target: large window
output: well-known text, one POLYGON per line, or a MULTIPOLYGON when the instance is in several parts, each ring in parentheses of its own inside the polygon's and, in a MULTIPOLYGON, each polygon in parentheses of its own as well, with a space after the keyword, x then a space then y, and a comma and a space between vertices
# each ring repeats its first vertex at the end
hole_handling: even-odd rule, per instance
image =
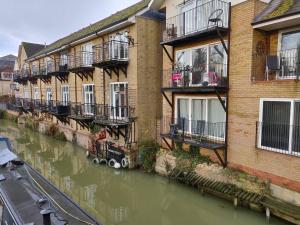
POLYGON ((269 150, 278 151, 282 153, 291 154, 300 154, 300 101, 296 100, 284 100, 262 99, 261 101, 260 120, 258 128, 259 128, 259 132, 258 147, 269 150))
POLYGON ((81 48, 81 65, 84 66, 91 66, 92 64, 92 57, 93 47, 91 43, 87 43, 89 44, 82 45, 81 48))
POLYGON ((176 52, 176 70, 182 72, 182 83, 186 86, 215 86, 219 84, 227 75, 227 56, 222 44, 220 42, 215 44, 200 46, 195 48, 182 50, 176 52))
POLYGON ((67 85, 65 85, 61 87, 61 91, 62 95, 61 94, 62 98, 62 104, 66 106, 68 105, 70 100, 69 91, 69 86, 67 85))
POLYGON ((221 104, 218 99, 214 98, 203 98, 181 97, 176 98, 176 116, 175 120, 181 130, 191 134, 200 133, 204 133, 212 137, 225 138, 225 127, 226 115, 224 110, 221 104))
POLYGON ((83 87, 83 92, 84 108, 83 106, 84 114, 87 115, 93 115, 94 113, 94 101, 95 103, 94 94, 94 85, 92 84, 84 84, 83 87))
POLYGON ((117 83, 111 83, 110 87, 111 93, 110 100, 111 98, 111 104, 112 116, 116 118, 121 118, 128 117, 128 83, 123 82, 119 82, 117 83))

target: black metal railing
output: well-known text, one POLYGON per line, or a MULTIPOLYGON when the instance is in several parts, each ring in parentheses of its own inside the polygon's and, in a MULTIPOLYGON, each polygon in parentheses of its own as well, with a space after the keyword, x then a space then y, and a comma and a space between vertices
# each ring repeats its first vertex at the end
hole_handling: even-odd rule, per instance
POLYGON ((99 105, 96 105, 95 117, 95 121, 99 122, 108 123, 123 123, 130 122, 134 117, 134 107, 128 106, 117 106, 101 105, 97 104, 99 105))
POLYGON ((50 107, 49 111, 54 114, 61 115, 69 115, 71 111, 71 107, 70 102, 64 101, 51 101, 50 106, 50 107))
POLYGON ((187 67, 165 70, 162 73, 162 81, 163 87, 168 88, 182 88, 189 87, 210 86, 227 87, 227 65, 225 64, 212 63, 208 65, 206 64, 200 65, 196 67, 192 67, 186 66, 187 67))
POLYGON ((110 61, 128 61, 128 54, 129 46, 128 42, 122 41, 111 40, 111 41, 93 47, 93 63, 95 64, 110 61))
POLYGON ((95 114, 96 104, 91 103, 80 104, 82 103, 71 103, 71 115, 74 116, 90 117, 94 117, 95 114))
POLYGON ((14 71, 13 74, 13 80, 14 82, 18 82, 20 80, 21 76, 21 72, 18 70, 19 71, 14 71))
POLYGON ((36 111, 45 112, 49 111, 49 110, 51 107, 51 101, 44 100, 40 99, 36 99, 32 101, 34 102, 34 107, 36 111))
POLYGON ((31 71, 32 77, 40 76, 45 75, 47 75, 47 68, 45 64, 43 63, 42 63, 38 65, 33 65, 31 71))
POLYGON ((84 51, 80 51, 74 54, 70 54, 68 57, 68 65, 69 69, 84 67, 87 67, 92 66, 93 62, 93 53, 91 52, 84 51))
POLYGON ((296 49, 292 49, 275 52, 267 54, 253 54, 252 75, 252 81, 262 81, 275 80, 296 79, 300 79, 300 48, 296 49))
POLYGON ((210 30, 210 29, 215 27, 224 28, 228 28, 229 8, 229 3, 219 0, 211 0, 192 9, 167 19, 163 32, 163 41, 169 41, 189 35, 202 31, 210 30))
POLYGON ((58 57, 60 58, 51 59, 51 60, 47 62, 47 70, 48 74, 50 73, 63 72, 67 72, 68 68, 68 57, 64 58, 58 57))
POLYGON ((30 111, 34 109, 33 101, 29 98, 23 98, 22 101, 22 105, 24 110, 26 111, 30 111))
POLYGON ((257 122, 256 125, 256 147, 260 149, 272 151, 279 153, 292 155, 296 156, 300 156, 300 125, 294 125, 278 123, 262 122, 257 122))
POLYGON ((186 141, 192 141, 198 143, 202 142, 206 142, 218 144, 225 144, 226 122, 210 122, 203 120, 190 120, 186 118, 178 118, 164 117, 161 121, 161 135, 167 135, 172 138, 183 142, 186 141))

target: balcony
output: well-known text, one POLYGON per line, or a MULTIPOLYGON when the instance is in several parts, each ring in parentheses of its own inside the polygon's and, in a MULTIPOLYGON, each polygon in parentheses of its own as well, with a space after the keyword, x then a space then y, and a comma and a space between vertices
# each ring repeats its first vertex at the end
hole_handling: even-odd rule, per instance
POLYGON ((34 104, 34 108, 36 112, 44 113, 49 111, 50 105, 50 103, 45 100, 38 99, 34 99, 36 100, 33 100, 34 104))
POLYGON ((130 124, 134 121, 134 108, 129 106, 120 106, 114 107, 116 106, 102 105, 96 105, 95 112, 95 118, 94 123, 97 124, 104 126, 116 126, 120 127, 129 125, 130 124))
POLYGON ((192 67, 186 66, 186 67, 164 70, 162 74, 163 84, 162 91, 164 92, 187 93, 213 93, 217 91, 220 93, 225 93, 227 90, 227 65, 218 63, 210 63, 209 65, 203 64, 196 67, 192 67))
POLYGON ((256 140, 256 148, 264 150, 284 154, 295 156, 300 156, 300 125, 295 125, 285 124, 273 122, 274 123, 266 122, 257 122, 256 129, 257 127, 256 140))
POLYGON ((67 80, 67 77, 69 73, 68 70, 68 59, 66 58, 54 58, 56 59, 51 59, 47 64, 47 71, 48 75, 57 77, 61 82, 67 80))
MULTIPOLYGON (((115 70, 119 68, 123 69, 126 69, 128 65, 128 58, 129 46, 128 42, 112 40, 101 45, 95 46, 93 47, 94 51, 93 58, 93 65, 96 67, 103 68, 109 70, 113 70, 117 73, 119 73, 115 70)), ((123 70, 124 74, 125 73, 127 71, 123 70)))
POLYGON ((285 50, 268 54, 255 54, 253 57, 253 62, 252 75, 251 79, 253 82, 258 81, 286 80, 298 80, 300 77, 300 48, 296 49, 285 50))
POLYGON ((19 70, 18 71, 14 71, 13 74, 13 81, 19 83, 20 83, 21 73, 19 70))
POLYGON ((93 120, 94 120, 95 116, 95 112, 96 104, 91 104, 71 103, 70 113, 69 118, 74 120, 80 124, 83 127, 89 128, 90 125, 93 120))
POLYGON ((55 101, 51 101, 50 108, 49 112, 55 116, 59 117, 63 116, 64 117, 71 115, 70 114, 71 109, 70 104, 69 102, 55 101))
POLYGON ((204 38, 218 36, 222 34, 227 34, 229 26, 229 18, 230 4, 224 1, 218 0, 212 0, 183 13, 177 15, 166 20, 165 27, 163 31, 163 35, 161 44, 166 45, 174 46, 180 44, 195 41, 204 38))
POLYGON ((47 67, 46 64, 42 63, 38 65, 33 65, 32 68, 31 74, 32 78, 39 79, 40 79, 45 83, 49 83, 51 80, 51 76, 48 75, 47 67))
POLYGON ((91 52, 81 51, 74 54, 69 55, 68 71, 76 74, 82 79, 84 78, 82 77, 88 78, 89 75, 92 79, 92 77, 94 69, 95 69, 92 64, 93 64, 93 53, 91 52))

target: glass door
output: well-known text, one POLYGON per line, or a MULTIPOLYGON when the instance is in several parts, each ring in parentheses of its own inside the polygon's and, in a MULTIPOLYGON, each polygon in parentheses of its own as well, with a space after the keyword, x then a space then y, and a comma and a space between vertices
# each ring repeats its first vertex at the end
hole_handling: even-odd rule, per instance
POLYGON ((195 4, 194 0, 192 0, 188 2, 181 6, 181 14, 180 21, 179 21, 181 26, 180 27, 181 35, 186 35, 191 33, 195 31, 195 28, 196 16, 193 9, 195 6, 195 4))
POLYGON ((62 86, 62 103, 64 106, 68 106, 69 102, 69 86, 62 86))
POLYGON ((91 66, 92 64, 92 54, 93 50, 92 45, 91 43, 87 44, 86 44, 81 47, 81 65, 84 66, 91 66))
POLYGON ((83 93, 84 105, 83 110, 84 108, 84 114, 87 115, 94 115, 94 85, 92 84, 90 85, 84 85, 83 88, 83 93))
POLYGON ((128 83, 114 83, 112 84, 111 85, 111 109, 112 117, 120 119, 121 118, 128 117, 128 92, 127 94, 128 87, 128 83))
POLYGON ((50 106, 51 105, 52 97, 52 92, 51 88, 46 88, 46 106, 50 106))
POLYGON ((208 49, 206 45, 205 47, 201 47, 196 49, 193 49, 192 60, 192 69, 193 67, 192 74, 191 85, 193 86, 197 86, 201 85, 206 86, 209 84, 208 73, 208 49))

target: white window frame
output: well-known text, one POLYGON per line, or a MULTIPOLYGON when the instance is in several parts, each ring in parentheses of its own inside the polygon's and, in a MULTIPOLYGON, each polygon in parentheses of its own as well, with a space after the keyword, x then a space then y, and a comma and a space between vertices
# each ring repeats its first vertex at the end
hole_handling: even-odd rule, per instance
POLYGON ((40 98, 40 92, 39 87, 34 87, 34 100, 39 100, 40 98))
MULTIPOLYGON (((177 105, 178 99, 187 99, 189 102, 189 119, 188 117, 189 123, 189 131, 185 132, 186 133, 190 135, 192 134, 191 128, 192 128, 191 124, 192 118, 192 100, 205 100, 206 102, 205 119, 206 122, 208 122, 208 100, 213 99, 218 100, 218 98, 214 97, 195 96, 182 96, 178 95, 180 96, 175 96, 175 108, 174 112, 175 118, 177 118, 178 112, 178 103, 177 105)), ((213 136, 208 136, 208 138, 213 138, 217 140, 224 141, 225 141, 226 134, 224 132, 224 138, 217 137, 213 136)), ((223 98, 221 99, 225 100, 227 99, 223 98)), ((226 114, 224 110, 225 116, 226 114)), ((226 130, 225 131, 226 133, 226 130)))
POLYGON ((260 101, 259 118, 259 122, 262 123, 265 121, 262 121, 263 113, 263 106, 265 101, 278 102, 287 102, 291 103, 290 114, 290 121, 289 126, 290 124, 289 133, 289 150, 285 152, 285 150, 281 149, 271 148, 273 147, 263 146, 261 145, 262 137, 261 138, 262 132, 262 126, 260 126, 258 139, 258 143, 257 144, 258 148, 269 151, 276 152, 280 151, 281 154, 293 155, 300 156, 300 153, 294 152, 292 150, 292 143, 293 131, 292 126, 294 123, 294 108, 295 102, 300 102, 300 99, 280 98, 261 98, 260 101))
POLYGON ((84 107, 84 115, 89 115, 91 116, 95 114, 91 112, 88 112, 93 109, 88 107, 90 106, 88 105, 93 106, 91 105, 95 103, 95 85, 93 84, 82 84, 82 95, 84 107), (92 101, 93 102, 86 102, 86 93, 85 88, 88 86, 92 86, 93 88, 92 87, 92 92, 89 91, 88 93, 92 93, 93 96, 92 101))
MULTIPOLYGON (((222 45, 222 43, 220 42, 213 42, 203 45, 198 45, 194 47, 182 49, 175 51, 175 65, 177 62, 177 56, 178 52, 179 54, 185 51, 191 51, 191 53, 189 59, 189 66, 192 67, 193 59, 193 53, 192 55, 193 50, 201 48, 206 48, 207 52, 207 59, 206 71, 209 72, 209 60, 210 50, 210 46, 218 45, 222 45)), ((189 84, 190 87, 194 87, 201 86, 201 84, 192 84, 192 73, 190 73, 189 78, 190 83, 189 84)), ((228 56, 226 55, 228 54, 224 54, 224 63, 223 61, 224 66, 227 65, 228 61, 228 56)), ((228 41, 226 39, 225 44, 228 45, 228 41)), ((226 70, 226 72, 226 78, 228 75, 226 70)), ((224 53, 225 53, 225 49, 224 48, 224 53)))
POLYGON ((92 66, 93 49, 93 43, 91 42, 87 43, 86 43, 82 45, 81 46, 81 62, 83 65, 84 66, 92 66), (89 47, 91 51, 88 51, 87 47, 89 47), (91 53, 89 54, 86 53, 91 53))
MULTIPOLYGON (((278 34, 277 47, 277 56, 280 57, 280 54, 282 50, 281 51, 282 43, 282 37, 284 33, 294 32, 295 31, 299 31, 300 33, 300 26, 295 27, 286 29, 280 30, 278 34)), ((278 71, 276 74, 276 79, 279 80, 292 80, 297 79, 297 76, 283 76, 285 75, 280 76, 278 71)))
MULTIPOLYGON (((114 96, 112 95, 114 91, 113 90, 115 89, 113 88, 115 84, 116 85, 124 84, 126 90, 126 87, 128 90, 128 82, 113 82, 111 83, 110 84, 110 103, 111 107, 116 107, 115 102, 114 96)), ((111 117, 120 119, 125 118, 127 117, 118 116, 114 115, 111 115, 111 117)), ((128 101, 128 96, 126 96, 126 97, 128 101)))
POLYGON ((70 101, 70 86, 68 85, 62 85, 61 88, 61 100, 63 105, 68 105, 68 104, 70 101), (67 93, 66 91, 67 88, 67 93))

